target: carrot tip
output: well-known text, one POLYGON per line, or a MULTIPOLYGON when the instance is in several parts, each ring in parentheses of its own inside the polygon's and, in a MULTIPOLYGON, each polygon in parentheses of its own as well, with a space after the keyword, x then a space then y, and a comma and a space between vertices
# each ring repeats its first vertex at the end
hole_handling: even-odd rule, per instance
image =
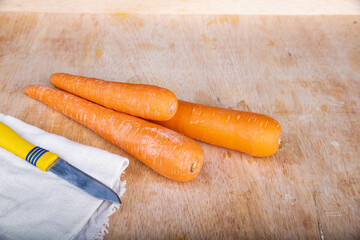
POLYGON ((199 165, 200 160, 198 157, 197 160, 194 162, 193 163, 190 168, 190 173, 192 173, 196 172, 197 169, 199 165))
POLYGON ((31 86, 26 86, 28 87, 23 88, 23 93, 28 95, 28 94, 30 90, 31 86))

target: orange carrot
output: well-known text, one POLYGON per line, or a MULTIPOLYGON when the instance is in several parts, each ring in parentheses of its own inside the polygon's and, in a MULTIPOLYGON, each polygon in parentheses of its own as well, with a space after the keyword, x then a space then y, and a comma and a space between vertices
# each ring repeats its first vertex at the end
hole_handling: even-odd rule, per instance
POLYGON ((174 117, 167 121, 157 123, 195 139, 216 145, 247 153, 254 156, 269 156, 275 153, 279 147, 282 131, 281 127, 277 121, 271 118, 261 114, 224 109, 197 104, 178 100, 178 109, 174 117))
POLYGON ((98 79, 71 75, 63 73, 56 73, 50 76, 50 83, 56 87, 86 99, 111 109, 147 119, 162 121, 169 120, 175 113, 177 109, 177 99, 174 93, 166 89, 150 85, 123 83, 106 81, 98 79))
POLYGON ((107 140, 123 149, 163 176, 178 181, 188 181, 193 179, 201 169, 203 161, 203 153, 200 147, 194 140, 166 128, 126 114, 117 112, 88 101, 74 95, 58 90, 46 87, 38 86, 28 86, 22 91, 31 97, 41 101, 56 110, 88 127, 107 140))

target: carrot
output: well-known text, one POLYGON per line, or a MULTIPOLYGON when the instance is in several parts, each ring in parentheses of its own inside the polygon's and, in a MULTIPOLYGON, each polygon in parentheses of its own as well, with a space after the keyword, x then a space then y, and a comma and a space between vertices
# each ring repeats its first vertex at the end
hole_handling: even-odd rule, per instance
POLYGON ((167 121, 157 123, 181 133, 192 138, 212 144, 243 152, 247 153, 254 156, 269 156, 275 153, 279 147, 282 130, 278 122, 271 118, 261 114, 224 109, 197 104, 178 100, 178 109, 174 117, 167 121))
POLYGON ((177 109, 177 99, 174 93, 166 89, 150 85, 123 83, 106 81, 98 79, 71 75, 63 73, 55 73, 50 76, 50 83, 56 87, 111 109, 147 119, 162 121, 169 120, 175 113, 177 109))
POLYGON ((188 181, 193 179, 201 169, 203 161, 203 153, 199 145, 193 140, 169 129, 129 115, 111 110, 71 94, 58 90, 47 87, 37 86, 29 86, 23 89, 25 94, 42 102, 54 109, 86 126, 107 140, 123 149, 160 174, 175 181, 188 181))

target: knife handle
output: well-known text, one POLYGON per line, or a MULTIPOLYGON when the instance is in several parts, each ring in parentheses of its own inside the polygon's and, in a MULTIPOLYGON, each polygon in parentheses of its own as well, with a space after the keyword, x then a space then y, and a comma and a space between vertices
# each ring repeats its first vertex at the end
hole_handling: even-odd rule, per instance
POLYGON ((0 123, 0 147, 1 147, 13 153, 42 170, 47 171, 50 167, 56 163, 59 156, 47 150, 34 145, 24 139, 20 136, 8 126, 1 122, 0 123))

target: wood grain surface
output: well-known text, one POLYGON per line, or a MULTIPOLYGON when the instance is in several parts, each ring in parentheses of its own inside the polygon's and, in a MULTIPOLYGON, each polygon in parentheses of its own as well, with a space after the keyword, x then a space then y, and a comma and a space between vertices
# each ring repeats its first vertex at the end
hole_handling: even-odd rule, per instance
POLYGON ((130 158, 130 164, 124 177, 127 182, 127 190, 122 199, 124 204, 111 218, 107 239, 344 239, 360 239, 360 62, 360 16, 243 16, 216 15, 163 15, 114 13, 110 14, 87 14, 25 13, 0 13, 0 112, 11 115, 45 130, 85 144, 97 147, 130 158), (219 107, 263 113, 277 119, 283 127, 282 144, 277 154, 266 158, 255 158, 248 155, 199 142, 205 154, 204 168, 192 182, 178 183, 162 177, 140 162, 86 128, 23 94, 21 89, 30 84, 50 85, 48 79, 53 72, 64 72, 123 82, 153 84, 170 89, 181 99, 219 107))
POLYGON ((330 15, 339 14, 343 15, 356 14, 360 14, 360 0, 263 0, 190 0, 108 0, 104 1, 94 0, 7 0, 0 0, 0 11, 11 12, 72 13, 111 13, 115 11, 146 14, 225 14, 243 15, 260 14, 310 15, 321 14, 330 15))

